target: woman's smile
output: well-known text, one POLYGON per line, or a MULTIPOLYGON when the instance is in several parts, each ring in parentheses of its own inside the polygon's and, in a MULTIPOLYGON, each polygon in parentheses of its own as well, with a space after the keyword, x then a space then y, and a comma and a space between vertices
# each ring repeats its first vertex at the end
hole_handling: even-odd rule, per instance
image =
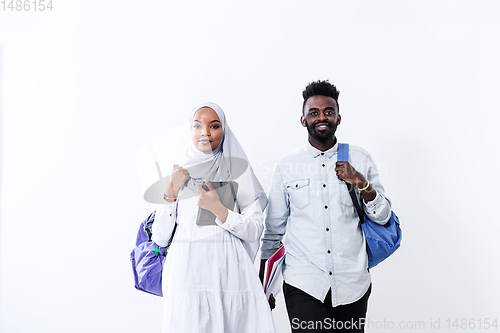
POLYGON ((193 117, 192 129, 191 130, 191 135, 193 143, 198 150, 205 152, 215 151, 222 141, 223 132, 219 117, 215 111, 208 107, 203 107, 198 110, 193 117))

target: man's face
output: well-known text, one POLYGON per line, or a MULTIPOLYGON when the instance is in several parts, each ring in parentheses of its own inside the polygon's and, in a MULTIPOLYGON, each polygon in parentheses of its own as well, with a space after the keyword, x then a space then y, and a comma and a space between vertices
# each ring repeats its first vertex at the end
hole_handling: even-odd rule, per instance
POLYGON ((332 139, 341 120, 336 101, 331 97, 321 95, 317 95, 311 97, 306 101, 301 119, 302 125, 307 128, 310 137, 321 143, 325 143, 332 139))

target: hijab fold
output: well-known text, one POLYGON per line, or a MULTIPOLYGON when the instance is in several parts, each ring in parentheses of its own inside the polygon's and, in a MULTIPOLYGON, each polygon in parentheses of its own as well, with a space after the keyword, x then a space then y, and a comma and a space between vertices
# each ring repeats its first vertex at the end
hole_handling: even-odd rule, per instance
MULTIPOLYGON (((223 132, 223 136, 220 144, 214 151, 204 152, 200 151, 191 143, 185 153, 184 160, 181 166, 187 170, 191 177, 179 194, 179 201, 196 195, 196 186, 207 180, 212 181, 234 181, 238 183, 237 198, 235 208, 235 213, 240 213, 240 209, 244 207, 251 207, 260 213, 266 208, 268 200, 263 188, 253 172, 247 157, 243 149, 227 123, 225 115, 221 108, 216 103, 202 103, 194 108, 190 114, 190 126, 192 126, 195 113, 204 106, 210 108, 216 112, 219 118, 223 132)), ((170 173, 153 184, 146 190, 144 197, 148 202, 165 204, 163 194, 169 182, 170 173)), ((254 261, 260 245, 260 235, 259 240, 252 242, 241 240, 243 245, 251 260, 254 261)))
POLYGON ((251 167, 247 157, 239 142, 227 123, 225 115, 222 109, 215 103, 208 102, 197 105, 191 112, 189 118, 190 126, 192 126, 194 117, 197 111, 202 108, 207 107, 213 110, 218 115, 223 132, 223 136, 220 144, 214 151, 208 152, 203 152, 197 149, 194 144, 190 145, 185 154, 185 159, 181 166, 188 170, 191 178, 188 180, 187 187, 195 192, 196 185, 202 184, 204 180, 215 181, 236 181, 239 186, 238 192, 243 192, 238 195, 239 204, 246 205, 257 200, 260 206, 264 209, 267 205, 267 198, 263 189, 260 183, 257 179, 251 167))

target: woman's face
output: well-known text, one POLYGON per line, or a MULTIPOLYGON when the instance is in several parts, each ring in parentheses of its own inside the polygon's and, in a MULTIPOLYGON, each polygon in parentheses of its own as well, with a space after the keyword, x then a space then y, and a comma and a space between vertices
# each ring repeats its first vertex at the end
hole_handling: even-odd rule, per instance
POLYGON ((193 143, 197 149, 203 152, 207 152, 214 151, 218 147, 221 142, 223 135, 222 127, 217 113, 209 107, 202 107, 194 115, 191 130, 191 136, 193 143))

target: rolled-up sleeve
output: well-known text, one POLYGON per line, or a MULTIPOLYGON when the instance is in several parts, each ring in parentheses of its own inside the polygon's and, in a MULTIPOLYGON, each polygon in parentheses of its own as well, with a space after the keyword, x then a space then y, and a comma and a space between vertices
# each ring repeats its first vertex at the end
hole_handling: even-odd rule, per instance
POLYGON ((265 222, 265 228, 262 240, 261 255, 261 259, 267 260, 282 244, 282 240, 285 234, 287 222, 289 214, 289 199, 285 188, 280 169, 278 164, 275 169, 273 175, 271 188, 269 196, 269 200, 265 222))
POLYGON ((368 218, 372 221, 381 225, 384 225, 389 219, 391 215, 391 205, 390 201, 384 194, 384 189, 380 181, 379 173, 377 168, 371 157, 369 156, 366 161, 368 168, 366 177, 369 181, 373 188, 377 193, 375 199, 367 203, 363 199, 364 206, 364 210, 368 218))

